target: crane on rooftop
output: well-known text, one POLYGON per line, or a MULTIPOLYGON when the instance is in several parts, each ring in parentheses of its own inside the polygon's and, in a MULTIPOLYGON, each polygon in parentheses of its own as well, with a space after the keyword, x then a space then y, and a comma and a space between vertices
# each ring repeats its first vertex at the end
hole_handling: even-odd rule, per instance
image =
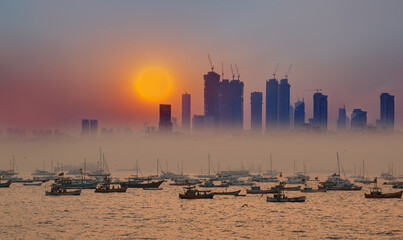
POLYGON ((210 62, 211 71, 214 72, 214 65, 213 65, 209 54, 208 53, 209 64, 210 62))
POLYGON ((239 75, 237 64, 235 64, 237 75, 239 81, 240 79, 240 73, 239 75))
POLYGON ((232 74, 232 80, 234 80, 235 76, 232 65, 231 63, 230 66, 232 74))
POLYGON ((304 91, 316 91, 318 93, 322 91, 322 89, 304 89, 304 91))
POLYGON ((288 76, 290 72, 292 65, 291 63, 290 66, 286 74, 285 75, 285 79, 288 79, 288 76))

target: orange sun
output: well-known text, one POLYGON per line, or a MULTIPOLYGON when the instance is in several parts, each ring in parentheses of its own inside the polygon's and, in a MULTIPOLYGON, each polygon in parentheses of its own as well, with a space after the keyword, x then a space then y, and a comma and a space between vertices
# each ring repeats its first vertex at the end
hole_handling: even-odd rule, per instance
POLYGON ((170 77, 166 71, 156 68, 151 68, 145 70, 141 73, 137 79, 136 84, 136 89, 140 96, 144 99, 148 101, 158 101, 162 100, 168 96, 170 92, 172 87, 172 83, 170 77))

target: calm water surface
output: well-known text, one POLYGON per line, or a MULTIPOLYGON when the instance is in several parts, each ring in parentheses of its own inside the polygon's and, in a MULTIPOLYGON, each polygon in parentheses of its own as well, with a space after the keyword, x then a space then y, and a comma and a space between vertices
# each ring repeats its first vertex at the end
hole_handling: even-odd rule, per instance
MULTIPOLYGON (((269 238, 280 239, 298 239, 303 238, 326 239, 403 239, 403 199, 365 199, 363 195, 368 190, 368 186, 364 186, 364 190, 352 192, 305 193, 295 192, 288 192, 288 196, 307 195, 306 203, 268 203, 265 196, 257 195, 247 195, 246 197, 216 196, 212 199, 190 200, 182 200, 178 198, 178 193, 182 192, 182 187, 173 187, 164 182, 162 191, 145 191, 141 189, 128 189, 128 193, 116 193, 110 194, 94 193, 94 190, 83 190, 81 196, 45 196, 45 190, 49 188, 50 183, 40 186, 24 186, 20 183, 13 183, 10 188, 0 189, 0 239, 160 239, 265 239, 269 238)), ((243 195, 248 187, 232 187, 227 190, 242 189, 243 195)), ((384 191, 398 191, 386 185, 384 191)), ((263 183, 264 188, 275 184, 263 183)))

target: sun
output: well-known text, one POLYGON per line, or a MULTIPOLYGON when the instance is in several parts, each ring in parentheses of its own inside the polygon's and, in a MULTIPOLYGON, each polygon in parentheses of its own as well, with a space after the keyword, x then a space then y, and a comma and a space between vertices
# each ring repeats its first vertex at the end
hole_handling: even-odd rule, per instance
POLYGON ((170 77, 167 72, 161 69, 157 68, 150 68, 143 71, 138 77, 135 85, 137 91, 142 98, 148 101, 158 101, 162 100, 167 97, 170 92, 172 87, 172 83, 170 77))

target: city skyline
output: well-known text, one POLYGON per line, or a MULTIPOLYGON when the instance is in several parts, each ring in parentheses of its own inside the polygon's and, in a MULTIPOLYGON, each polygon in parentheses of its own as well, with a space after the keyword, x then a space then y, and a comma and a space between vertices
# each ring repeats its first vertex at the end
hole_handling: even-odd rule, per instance
MULTIPOLYGON (((217 3, 213 9, 206 3, 181 3, 180 7, 187 16, 185 24, 167 3, 161 2, 157 5, 129 3, 112 6, 104 2, 99 3, 97 8, 90 8, 90 3, 83 3, 79 8, 67 2, 56 6, 50 11, 43 11, 50 7, 40 1, 33 4, 24 4, 13 2, 2 3, 0 18, 2 37, 0 46, 3 51, 0 87, 0 129, 15 128, 34 129, 55 128, 66 129, 75 128, 81 118, 98 119, 107 127, 117 126, 139 128, 146 122, 153 126, 158 126, 158 104, 163 103, 172 104, 172 116, 181 119, 181 94, 186 91, 192 95, 192 114, 203 115, 203 76, 210 67, 206 54, 210 54, 217 72, 221 72, 220 66, 223 61, 225 76, 231 76, 230 64, 237 64, 244 86, 244 100, 254 91, 264 92, 265 84, 279 63, 277 75, 280 81, 286 74, 291 63, 293 66, 288 78, 292 86, 290 94, 291 105, 304 98, 307 119, 313 116, 311 93, 304 89, 320 88, 329 97, 328 128, 335 130, 339 107, 345 105, 349 115, 353 109, 360 108, 368 112, 368 123, 375 125, 379 117, 379 93, 386 92, 396 96, 394 107, 398 110, 401 102, 398 93, 403 91, 400 68, 402 64, 401 47, 402 34, 401 15, 398 10, 402 3, 367 3, 364 11, 358 2, 346 4, 326 2, 314 4, 324 15, 316 16, 316 11, 305 4, 292 2, 278 3, 255 3, 247 5, 241 2, 217 3), (173 85, 169 94, 161 101, 146 101, 133 88, 137 76, 150 66, 162 69, 169 75, 173 85), (143 29, 137 20, 150 20, 143 12, 152 11, 160 13, 149 29, 143 29), (234 11, 240 11, 244 14, 231 21, 227 17, 234 11), (271 21, 279 18, 284 11, 289 12, 289 19, 282 21, 271 21), (167 29, 174 29, 174 34, 164 37, 167 29), (51 24, 46 19, 57 16, 51 24), (109 19, 109 24, 101 24, 104 19, 109 19), (115 12, 131 13, 117 16, 115 12), (137 35, 147 36, 147 42, 137 35), (209 8, 208 21, 204 14, 209 8), (364 22, 372 22, 362 28, 364 22), (226 44, 230 38, 233 44, 226 44), (196 42, 199 48, 193 49, 196 42), (249 41, 256 44, 244 44, 249 41)), ((244 101, 244 129, 250 129, 250 104, 244 101)), ((395 129, 402 129, 402 113, 396 110, 395 129)))

